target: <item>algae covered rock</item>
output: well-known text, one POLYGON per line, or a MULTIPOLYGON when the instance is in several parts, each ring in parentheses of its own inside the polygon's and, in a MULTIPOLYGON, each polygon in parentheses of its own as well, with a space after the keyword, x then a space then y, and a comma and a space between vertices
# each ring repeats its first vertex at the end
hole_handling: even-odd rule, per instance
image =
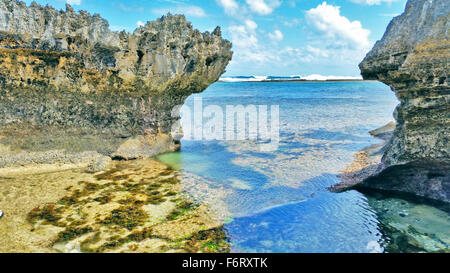
POLYGON ((230 246, 222 222, 214 218, 214 214, 206 204, 199 203, 183 193, 183 187, 180 181, 180 173, 153 159, 127 161, 114 161, 102 172, 88 173, 78 169, 73 169, 43 172, 42 165, 39 173, 27 172, 4 174, 0 172, 0 206, 5 214, 0 223, 0 252, 38 253, 57 252, 128 252, 134 253, 189 252, 230 252, 230 246))
POLYGON ((393 136, 384 153, 382 171, 382 179, 374 179, 365 182, 363 186, 408 192, 435 199, 450 201, 450 95, 449 80, 450 38, 449 33, 450 3, 445 0, 408 0, 404 14, 393 19, 381 41, 378 41, 360 65, 364 79, 376 79, 388 84, 396 94, 401 103, 397 108, 394 115, 397 121, 396 129, 393 136))
POLYGON ((171 136, 172 127, 180 117, 172 114, 175 106, 182 104, 189 95, 202 91, 219 78, 232 56, 231 43, 221 38, 220 27, 211 32, 200 33, 181 15, 168 15, 138 28, 132 33, 110 31, 107 21, 96 14, 92 15, 84 11, 76 12, 67 4, 65 11, 59 11, 49 6, 42 6, 33 2, 29 7, 23 2, 12 0, 0 0, 0 135, 4 136, 0 142, 12 149, 30 151, 64 150, 77 152, 91 150, 109 156, 117 152, 118 148, 129 139, 145 139, 144 144, 138 144, 143 149, 132 156, 141 157, 177 149, 180 143, 171 136), (149 142, 160 136, 172 139, 165 149, 145 150, 149 142))

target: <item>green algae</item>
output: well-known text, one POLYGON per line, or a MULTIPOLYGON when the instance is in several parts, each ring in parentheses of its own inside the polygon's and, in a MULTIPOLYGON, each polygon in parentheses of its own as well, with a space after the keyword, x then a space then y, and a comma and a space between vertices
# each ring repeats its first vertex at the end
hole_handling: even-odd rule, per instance
POLYGON ((56 208, 55 204, 48 204, 41 208, 37 207, 31 211, 28 215, 27 220, 30 222, 35 222, 39 220, 43 221, 45 223, 55 223, 59 221, 62 217, 61 212, 62 212, 60 208, 56 208))
POLYGON ((145 224, 145 221, 148 216, 146 212, 142 210, 139 206, 135 205, 133 206, 123 206, 111 212, 111 215, 102 221, 102 224, 107 225, 116 225, 127 229, 132 230, 136 227, 145 224))
POLYGON ((176 207, 167 217, 168 220, 175 220, 180 217, 191 211, 196 209, 198 206, 199 205, 188 201, 183 201, 179 203, 178 203, 176 207))
POLYGON ((194 234, 189 238, 189 242, 185 248, 186 252, 194 253, 200 250, 205 253, 228 252, 230 251, 230 246, 227 235, 222 225, 220 227, 204 230, 202 230, 194 234))
POLYGON ((112 168, 106 171, 92 175, 90 179, 85 179, 72 186, 65 188, 67 194, 57 202, 38 207, 28 213, 28 220, 36 230, 52 232, 54 226, 58 228, 53 241, 56 249, 65 252, 71 252, 70 245, 79 245, 79 251, 88 253, 117 252, 219 252, 227 250, 226 236, 219 236, 215 233, 204 231, 214 229, 220 224, 211 218, 207 217, 205 208, 198 204, 191 201, 182 194, 176 171, 152 160, 143 162, 116 162, 112 168))
POLYGON ((106 194, 104 195, 103 195, 94 199, 93 200, 97 202, 98 202, 103 205, 104 204, 106 204, 112 201, 112 199, 111 195, 107 194, 106 194))
POLYGON ((182 165, 182 161, 181 154, 182 153, 176 152, 172 153, 169 153, 157 156, 157 159, 165 164, 166 164, 176 170, 180 170, 182 165))
POLYGON ((86 234, 93 231, 94 230, 90 227, 83 227, 69 226, 71 227, 66 227, 64 231, 63 231, 58 234, 58 238, 57 242, 60 242, 69 241, 78 237, 81 235, 86 234))

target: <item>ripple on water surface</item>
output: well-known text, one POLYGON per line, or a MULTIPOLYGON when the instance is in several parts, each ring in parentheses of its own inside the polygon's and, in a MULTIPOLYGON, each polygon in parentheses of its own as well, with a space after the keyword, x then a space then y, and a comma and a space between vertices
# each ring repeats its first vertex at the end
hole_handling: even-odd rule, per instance
MULTIPOLYGON (((187 192, 200 199, 208 202, 226 222, 233 251, 242 252, 379 252, 394 249, 392 239, 384 227, 391 218, 382 216, 383 211, 363 194, 353 191, 340 194, 331 194, 326 188, 339 182, 337 174, 352 162, 354 153, 379 141, 370 136, 368 131, 381 127, 393 119, 391 114, 398 102, 388 86, 374 82, 356 82, 352 83, 216 83, 199 96, 203 98, 203 106, 218 105, 225 109, 226 105, 280 105, 280 148, 273 152, 261 152, 256 142, 248 141, 183 141, 183 147, 181 152, 160 156, 160 160, 185 173, 184 184, 187 192)), ((448 247, 448 241, 441 231, 435 231, 443 236, 440 247, 448 247)), ((448 213, 437 215, 440 221, 448 224, 448 213)), ((193 109, 193 97, 190 97, 185 104, 193 109)), ((403 246, 397 247, 397 251, 402 251, 403 246)), ((424 216, 423 221, 428 221, 424 216)))

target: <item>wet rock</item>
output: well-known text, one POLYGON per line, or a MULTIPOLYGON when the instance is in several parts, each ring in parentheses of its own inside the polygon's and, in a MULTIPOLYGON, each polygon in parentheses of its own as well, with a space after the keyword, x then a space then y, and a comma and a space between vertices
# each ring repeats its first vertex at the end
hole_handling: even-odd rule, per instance
POLYGON ((402 217, 406 217, 408 214, 404 212, 399 212, 399 215, 402 217))
POLYGON ((448 1, 442 0, 408 0, 404 14, 393 19, 381 41, 378 41, 360 65, 364 79, 370 79, 379 80, 389 85, 396 94, 401 103, 397 108, 394 115, 397 121, 397 125, 393 136, 385 150, 381 167, 375 171, 373 175, 381 175, 385 179, 374 179, 368 180, 360 186, 365 187, 389 189, 417 194, 417 195, 450 202, 450 173, 448 167, 450 163, 450 121, 449 117, 450 97, 450 90, 448 84, 448 61, 450 57, 450 43, 448 34, 450 13, 450 6, 448 1))
POLYGON ((97 157, 92 159, 92 161, 87 167, 87 172, 92 173, 100 172, 101 171, 105 169, 112 163, 112 159, 109 157, 100 155, 100 156, 97 157))
POLYGON ((396 123, 394 122, 390 122, 384 126, 375 130, 370 131, 369 133, 373 136, 384 140, 385 141, 389 141, 392 137, 396 127, 396 123))
POLYGON ((450 244, 449 213, 448 215, 449 207, 448 203, 437 201, 430 201, 426 199, 415 197, 411 195, 388 193, 384 195, 380 196, 378 191, 365 192, 369 203, 378 216, 380 231, 383 235, 383 247, 385 252, 395 253, 440 252, 448 252, 450 244))
POLYGON ((174 142, 170 135, 159 135, 155 136, 149 135, 151 136, 140 136, 133 138, 131 138, 124 142, 112 156, 117 159, 121 159, 130 160, 145 157, 150 157, 166 152, 172 152, 178 150, 180 147, 180 145, 174 142))

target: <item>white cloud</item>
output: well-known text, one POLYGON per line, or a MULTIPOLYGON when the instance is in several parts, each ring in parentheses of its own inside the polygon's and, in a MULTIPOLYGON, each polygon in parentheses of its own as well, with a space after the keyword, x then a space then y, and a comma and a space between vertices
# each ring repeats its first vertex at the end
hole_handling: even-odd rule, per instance
POLYGON ((250 20, 246 20, 244 25, 236 25, 228 27, 228 31, 232 41, 234 50, 233 63, 252 63, 263 64, 271 62, 275 60, 279 60, 279 57, 270 49, 264 47, 260 45, 256 34, 257 24, 250 20))
POLYGON ((246 20, 245 23, 245 24, 247 28, 248 29, 252 31, 256 30, 258 26, 254 21, 250 20, 246 20))
POLYGON ((234 15, 239 11, 239 7, 238 3, 234 0, 216 0, 218 4, 224 8, 225 13, 229 14, 230 15, 234 15))
POLYGON ((170 12, 170 13, 175 14, 183 14, 187 16, 198 17, 205 17, 206 15, 205 11, 200 7, 196 6, 177 6, 175 7, 170 7, 166 8, 154 9, 153 8, 152 13, 159 15, 164 15, 170 12))
POLYGON ((304 48, 295 48, 288 46, 287 46, 280 51, 280 55, 284 56, 283 59, 285 64, 300 63, 308 63, 317 62, 319 61, 317 57, 314 53, 309 52, 304 48))
POLYGON ((249 5, 251 10, 261 15, 265 15, 270 14, 273 10, 272 8, 267 5, 264 1, 265 0, 246 0, 247 4, 249 5))
MULTIPOLYGON (((339 64, 335 67, 345 67, 347 66, 356 67, 369 49, 372 44, 369 40, 369 30, 363 28, 360 22, 356 21, 352 21, 340 14, 340 8, 335 6, 329 5, 325 2, 307 11, 305 15, 305 19, 313 33, 308 37, 308 43, 303 46, 297 47, 287 46, 280 49, 266 49, 270 52, 277 55, 278 61, 274 58, 270 59, 273 65, 278 65, 288 67, 294 67, 301 63, 308 64, 314 67, 318 67, 322 66, 327 67, 331 64, 339 64)), ((272 40, 276 39, 276 32, 268 34, 272 40)))
POLYGON ((315 46, 309 45, 304 46, 306 47, 294 48, 289 46, 285 47, 278 53, 284 64, 289 65, 295 65, 299 63, 311 63, 311 64, 328 66, 332 63, 343 65, 349 65, 357 67, 357 65, 365 55, 365 51, 345 49, 332 49, 320 48, 321 44, 315 46))
POLYGON ((226 13, 235 19, 236 23, 226 29, 228 36, 233 43, 234 56, 230 66, 231 71, 234 71, 235 67, 239 67, 240 73, 248 73, 248 71, 277 71, 276 69, 281 68, 289 70, 289 67, 297 67, 303 63, 310 67, 328 67, 333 64, 329 71, 342 71, 338 70, 343 67, 356 67, 369 49, 372 44, 369 40, 370 31, 363 28, 359 21, 352 21, 340 14, 340 8, 329 4, 325 2, 306 12, 304 19, 292 18, 287 22, 287 18, 282 18, 278 21, 283 25, 294 26, 305 21, 310 30, 307 44, 295 47, 291 46, 282 47, 280 42, 286 37, 279 25, 271 31, 263 31, 252 18, 252 14, 264 15, 273 12, 275 2, 278 6, 280 2, 267 0, 261 1, 242 0, 238 2, 234 0, 216 0, 223 8, 226 13), (254 4, 252 9, 251 3, 264 3, 257 12, 254 4), (224 5, 225 1, 229 6, 224 5))
POLYGON ((367 49, 371 44, 368 37, 371 31, 364 29, 359 21, 351 21, 340 13, 340 7, 329 5, 325 2, 314 8, 311 9, 306 12, 306 19, 309 25, 318 33, 328 39, 329 45, 335 47, 343 47, 362 50, 367 49))
POLYGON ((139 20, 139 21, 136 22, 136 25, 139 27, 143 26, 146 24, 144 22, 139 20))
POLYGON ((119 9, 124 12, 130 13, 132 12, 141 13, 145 12, 145 8, 141 6, 128 4, 126 5, 122 3, 118 3, 114 2, 110 5, 119 9))
POLYGON ((402 14, 400 13, 382 13, 377 15, 380 15, 378 16, 389 17, 396 17, 402 14))
POLYGON ((298 18, 291 18, 289 19, 283 19, 282 21, 283 25, 287 26, 288 27, 294 27, 298 25, 302 22, 302 20, 298 18))
POLYGON ((278 42, 279 41, 283 40, 284 36, 282 32, 280 30, 276 30, 272 33, 269 33, 268 35, 271 40, 274 41, 278 42))
POLYGON ((237 26, 230 26, 228 29, 230 33, 232 42, 234 46, 244 50, 250 49, 254 49, 258 47, 258 40, 255 33, 254 34, 254 29, 249 29, 247 26, 241 25, 237 26))
POLYGON ((358 3, 358 4, 373 5, 379 5, 384 2, 386 3, 390 3, 395 2, 400 0, 351 0, 351 2, 358 3))
POLYGON ((121 26, 115 25, 111 25, 110 28, 112 31, 116 31, 121 32, 119 31, 133 32, 134 30, 134 28, 127 26, 121 26))
POLYGON ((328 58, 329 56, 329 54, 327 50, 322 49, 318 48, 308 45, 306 47, 306 51, 317 57, 321 57, 328 58))
POLYGON ((82 1, 83 0, 67 0, 66 2, 71 5, 81 5, 82 1))
POLYGON ((276 0, 246 0, 246 2, 249 6, 251 11, 252 11, 260 15, 267 15, 272 13, 274 9, 281 5, 280 1, 276 0))

